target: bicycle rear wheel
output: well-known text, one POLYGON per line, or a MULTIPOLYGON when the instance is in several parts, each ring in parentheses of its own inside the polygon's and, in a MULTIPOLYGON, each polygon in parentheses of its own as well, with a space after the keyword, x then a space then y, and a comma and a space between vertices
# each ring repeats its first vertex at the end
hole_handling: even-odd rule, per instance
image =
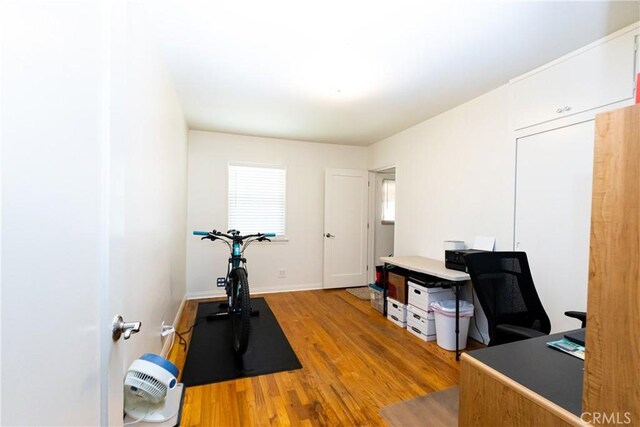
POLYGON ((250 322, 251 312, 249 288, 246 271, 242 268, 237 268, 234 272, 234 287, 233 285, 234 298, 232 304, 232 322, 234 343, 233 341, 234 350, 238 355, 242 355, 247 351, 250 328, 250 322))

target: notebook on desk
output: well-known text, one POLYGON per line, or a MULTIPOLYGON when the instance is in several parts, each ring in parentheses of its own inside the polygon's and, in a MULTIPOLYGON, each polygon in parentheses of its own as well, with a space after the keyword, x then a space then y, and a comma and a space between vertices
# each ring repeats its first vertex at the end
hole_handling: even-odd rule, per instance
POLYGON ((585 345, 585 340, 586 328, 583 328, 578 330, 570 332, 564 335, 565 338, 572 342, 582 346, 584 347, 585 345))

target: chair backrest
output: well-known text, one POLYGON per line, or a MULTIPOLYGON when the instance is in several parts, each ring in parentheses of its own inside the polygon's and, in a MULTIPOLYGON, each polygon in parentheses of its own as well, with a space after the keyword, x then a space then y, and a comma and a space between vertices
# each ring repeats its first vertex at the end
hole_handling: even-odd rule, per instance
POLYGON ((547 334, 551 331, 550 321, 542 305, 534 285, 526 253, 522 252, 479 252, 466 255, 465 260, 475 291, 488 321, 490 339, 494 339, 496 326, 502 324, 509 324, 534 329, 547 334))

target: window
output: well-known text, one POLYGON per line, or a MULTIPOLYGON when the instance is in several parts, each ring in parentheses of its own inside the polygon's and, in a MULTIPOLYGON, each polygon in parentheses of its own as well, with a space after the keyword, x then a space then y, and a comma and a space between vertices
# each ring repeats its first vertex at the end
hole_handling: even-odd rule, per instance
POLYGON ((387 179, 382 179, 382 224, 394 224, 395 220, 395 180, 387 179))
POLYGON ((228 203, 228 228, 239 230, 243 234, 247 234, 260 232, 265 233, 274 233, 278 236, 285 236, 285 194, 286 168, 279 166, 254 166, 234 164, 230 164, 228 170, 229 174, 228 203))

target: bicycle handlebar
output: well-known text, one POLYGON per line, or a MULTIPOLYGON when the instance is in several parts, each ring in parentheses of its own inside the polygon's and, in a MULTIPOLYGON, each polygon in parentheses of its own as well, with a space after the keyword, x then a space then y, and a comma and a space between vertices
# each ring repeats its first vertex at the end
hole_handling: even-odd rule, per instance
POLYGON ((274 237, 277 235, 274 233, 260 233, 252 234, 244 236, 236 235, 230 235, 214 230, 212 232, 204 231, 199 231, 195 230, 197 231, 193 231, 193 235, 205 236, 209 236, 211 235, 224 237, 231 240, 244 240, 248 238, 257 237, 274 237))

